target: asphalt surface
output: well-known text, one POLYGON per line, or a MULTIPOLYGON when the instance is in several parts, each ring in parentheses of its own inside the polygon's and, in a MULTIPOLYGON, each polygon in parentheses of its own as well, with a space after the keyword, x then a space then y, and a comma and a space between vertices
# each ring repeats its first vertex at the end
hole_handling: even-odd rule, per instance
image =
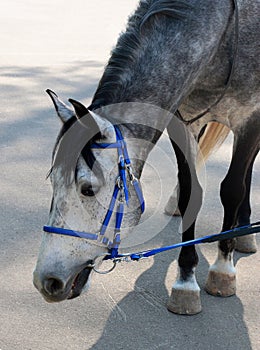
MULTIPOLYGON (((138 349, 151 350, 160 349, 239 350, 260 349, 259 334, 260 308, 259 287, 260 283, 259 268, 259 253, 248 255, 235 253, 237 272, 237 296, 222 299, 210 296, 203 289, 209 265, 214 261, 216 254, 216 244, 199 247, 200 263, 197 274, 198 281, 202 289, 201 293, 203 312, 193 317, 178 316, 168 312, 165 305, 176 275, 178 251, 162 254, 154 258, 136 263, 120 265, 113 273, 106 276, 95 276, 89 293, 77 299, 57 304, 47 304, 32 285, 32 273, 36 262, 40 240, 41 228, 46 221, 50 204, 51 188, 45 176, 49 168, 52 148, 60 125, 45 91, 49 87, 65 99, 72 97, 87 103, 93 94, 109 52, 124 24, 127 16, 134 8, 137 1, 107 0, 84 1, 15 0, 2 2, 0 16, 0 40, 1 44, 0 67, 0 158, 1 162, 0 183, 0 350, 27 350, 138 349)), ((179 218, 170 220, 163 215, 163 205, 175 181, 176 165, 173 157, 173 164, 166 165, 158 155, 161 150, 171 158, 172 152, 165 134, 156 150, 152 154, 145 172, 144 179, 148 210, 154 213, 154 224, 159 222, 163 229, 158 235, 154 234, 158 227, 151 224, 144 229, 147 239, 146 248, 171 244, 180 240, 178 232, 179 218), (153 170, 156 166, 160 169, 158 177, 162 183, 167 183, 166 190, 158 197, 153 170), (168 183, 169 172, 174 174, 172 184, 168 183)), ((229 163, 232 137, 210 158, 203 181, 206 189, 204 204, 197 225, 197 236, 219 232, 223 213, 218 194, 219 185, 225 174, 229 163)), ((255 166, 252 191, 252 220, 260 220, 260 164, 258 156, 255 166)))

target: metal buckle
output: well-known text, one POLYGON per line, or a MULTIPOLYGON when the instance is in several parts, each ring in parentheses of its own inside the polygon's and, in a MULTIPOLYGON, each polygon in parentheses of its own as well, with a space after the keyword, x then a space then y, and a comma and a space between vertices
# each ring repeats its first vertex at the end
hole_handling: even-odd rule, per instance
POLYGON ((120 176, 118 176, 116 180, 116 184, 120 190, 123 190, 124 187, 123 182, 120 176))
POLYGON ((121 153, 121 155, 119 155, 118 160, 118 164, 122 166, 123 168, 125 164, 124 157, 121 153))
POLYGON ((138 181, 134 174, 132 169, 131 164, 127 164, 126 166, 127 172, 128 170, 129 178, 132 185, 134 181, 138 181))

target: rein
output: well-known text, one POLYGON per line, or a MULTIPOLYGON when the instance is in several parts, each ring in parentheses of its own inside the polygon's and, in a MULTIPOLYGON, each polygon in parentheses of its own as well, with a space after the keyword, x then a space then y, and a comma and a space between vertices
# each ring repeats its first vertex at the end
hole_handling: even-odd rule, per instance
POLYGON ((213 108, 219 104, 219 103, 223 98, 231 84, 232 79, 234 74, 235 66, 237 59, 238 52, 239 30, 239 20, 238 7, 237 0, 232 0, 234 9, 235 22, 235 26, 233 54, 230 71, 222 93, 212 105, 195 117, 190 120, 185 120, 182 115, 178 108, 176 112, 175 113, 176 117, 180 120, 186 125, 190 125, 194 123, 196 121, 200 119, 210 112, 213 108))
POLYGON ((260 221, 254 223, 239 227, 234 228, 230 230, 219 233, 206 236, 192 240, 182 242, 172 245, 134 253, 118 254, 115 258, 109 253, 104 254, 101 256, 97 256, 89 266, 93 268, 96 273, 103 274, 107 274, 113 271, 118 263, 123 262, 139 261, 139 260, 151 257, 163 252, 169 251, 178 248, 206 243, 210 243, 223 240, 235 238, 260 232, 260 221), (105 271, 101 271, 96 268, 96 261, 98 258, 103 257, 103 260, 112 260, 113 264, 109 270, 105 271))
POLYGON ((128 179, 130 180, 130 184, 134 187, 140 206, 142 214, 145 209, 145 203, 139 181, 134 175, 131 165, 131 161, 128 154, 126 143, 119 128, 114 126, 116 134, 116 143, 95 143, 90 147, 97 149, 103 149, 116 148, 118 151, 118 173, 109 207, 99 233, 94 233, 82 232, 69 229, 51 226, 44 226, 43 229, 45 232, 50 233, 80 238, 96 241, 104 245, 108 248, 108 252, 97 257, 86 266, 101 274, 106 274, 114 270, 118 262, 127 261, 136 261, 156 255, 163 252, 186 246, 196 245, 204 243, 211 243, 217 241, 224 240, 260 232, 260 221, 219 233, 172 245, 145 251, 134 253, 119 254, 118 249, 121 241, 120 232, 122 222, 124 214, 124 204, 129 205, 129 198, 128 179), (109 240, 105 233, 114 212, 116 216, 114 234, 113 240, 109 240), (112 260, 113 264, 112 268, 106 271, 100 271, 97 267, 97 261, 101 258, 104 260, 112 260), (116 211, 114 211, 117 201, 118 203, 116 211))

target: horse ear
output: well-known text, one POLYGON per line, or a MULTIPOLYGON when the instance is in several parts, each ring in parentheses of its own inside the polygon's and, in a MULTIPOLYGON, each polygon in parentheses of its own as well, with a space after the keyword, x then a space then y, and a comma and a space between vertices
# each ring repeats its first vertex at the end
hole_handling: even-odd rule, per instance
POLYGON ((72 104, 76 113, 76 117, 77 115, 78 119, 80 119, 85 116, 89 113, 88 109, 81 103, 80 102, 73 99, 69 99, 68 101, 72 104))
POLYGON ((90 130, 93 136, 99 134, 100 136, 100 129, 97 118, 95 118, 95 114, 90 111, 81 103, 80 102, 73 99, 69 99, 68 101, 73 105, 76 115, 77 119, 87 128, 90 130), (83 117, 87 117, 88 118, 83 118, 83 117))
POLYGON ((75 114, 73 110, 62 101, 60 100, 56 94, 56 93, 49 89, 46 90, 47 93, 50 97, 51 98, 54 105, 57 113, 62 122, 64 123, 66 122, 74 116, 75 116, 75 114))

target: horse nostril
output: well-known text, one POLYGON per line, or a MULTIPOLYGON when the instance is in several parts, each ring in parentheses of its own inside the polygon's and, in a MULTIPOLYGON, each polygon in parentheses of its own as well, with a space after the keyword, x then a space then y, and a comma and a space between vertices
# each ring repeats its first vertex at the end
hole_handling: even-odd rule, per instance
POLYGON ((46 278, 44 282, 43 283, 43 287, 46 292, 50 295, 53 295, 58 294, 63 290, 64 286, 63 282, 57 278, 46 278))

